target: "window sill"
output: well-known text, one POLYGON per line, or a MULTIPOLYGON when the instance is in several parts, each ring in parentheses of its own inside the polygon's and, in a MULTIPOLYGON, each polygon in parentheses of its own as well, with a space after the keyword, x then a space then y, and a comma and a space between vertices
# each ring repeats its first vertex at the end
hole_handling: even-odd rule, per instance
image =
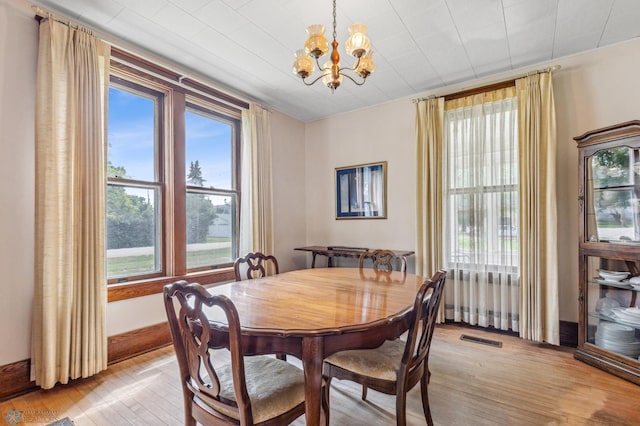
POLYGON ((184 276, 164 277, 145 280, 108 285, 108 302, 112 302, 161 293, 165 285, 176 281, 183 280, 190 282, 196 282, 205 285, 218 283, 235 280, 235 276, 233 268, 225 268, 211 271, 192 273, 184 276))

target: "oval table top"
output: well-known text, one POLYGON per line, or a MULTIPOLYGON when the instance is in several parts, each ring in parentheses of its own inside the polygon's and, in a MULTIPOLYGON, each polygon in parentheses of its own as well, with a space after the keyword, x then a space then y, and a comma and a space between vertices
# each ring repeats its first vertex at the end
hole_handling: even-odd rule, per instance
POLYGON ((371 269, 347 268, 318 268, 292 271, 257 279, 234 282, 207 288, 211 294, 222 294, 230 298, 237 308, 243 333, 289 336, 304 336, 342 333, 364 329, 402 317, 411 309, 418 290, 426 278, 407 273, 393 272, 377 272, 371 269))

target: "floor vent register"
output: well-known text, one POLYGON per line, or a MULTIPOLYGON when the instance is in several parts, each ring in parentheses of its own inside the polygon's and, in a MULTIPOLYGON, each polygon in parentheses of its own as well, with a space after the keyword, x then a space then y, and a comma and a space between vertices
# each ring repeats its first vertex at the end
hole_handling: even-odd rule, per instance
POLYGON ((494 340, 477 337, 464 334, 463 333, 460 337, 461 340, 476 343, 488 345, 494 347, 502 348, 500 347, 502 347, 502 343, 503 342, 494 340))

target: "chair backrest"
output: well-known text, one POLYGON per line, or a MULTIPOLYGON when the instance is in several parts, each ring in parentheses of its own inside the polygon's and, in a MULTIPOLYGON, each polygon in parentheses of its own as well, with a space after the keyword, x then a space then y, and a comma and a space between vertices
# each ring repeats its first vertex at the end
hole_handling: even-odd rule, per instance
POLYGON ((405 373, 409 374, 414 369, 423 367, 426 368, 431 342, 437 318, 446 278, 446 271, 440 270, 434 274, 431 278, 424 282, 417 293, 412 314, 412 322, 408 331, 407 340, 402 360, 401 367, 406 369, 405 373))
POLYGON ((377 249, 370 252, 364 252, 360 255, 359 262, 359 268, 363 269, 365 259, 371 258, 373 262, 373 270, 385 270, 390 272, 394 270, 394 262, 396 266, 395 270, 402 272, 406 272, 406 258, 403 256, 396 256, 394 252, 390 250, 377 249))
POLYGON ((266 255, 260 252, 250 252, 243 257, 236 259, 234 263, 234 269, 236 281, 247 279, 261 278, 267 275, 280 273, 277 260, 273 255, 266 255))
POLYGON ((222 295, 211 296, 202 285, 194 283, 189 285, 185 280, 164 286, 164 302, 179 366, 185 404, 185 409, 190 406, 195 396, 217 411, 218 417, 228 420, 231 412, 241 420, 241 424, 252 423, 251 405, 246 385, 243 353, 238 313, 232 302, 226 297, 222 295), (231 367, 235 401, 221 395, 221 387, 219 378, 214 366, 213 357, 216 349, 229 349, 231 356, 231 367), (210 325, 209 318, 203 307, 219 308, 226 319, 228 330, 216 333, 215 328, 210 325))

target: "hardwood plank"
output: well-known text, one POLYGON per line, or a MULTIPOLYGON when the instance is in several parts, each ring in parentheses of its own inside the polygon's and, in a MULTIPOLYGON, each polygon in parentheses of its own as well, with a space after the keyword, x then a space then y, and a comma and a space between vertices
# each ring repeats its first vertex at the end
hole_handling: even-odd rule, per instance
MULTIPOLYGON (((432 413, 436 425, 531 425, 550 424, 593 425, 637 425, 640 408, 640 387, 574 359, 573 349, 528 343, 514 336, 504 335, 447 324, 437 326, 430 355, 431 381, 429 388, 432 413), (459 340, 462 333, 502 341, 502 349, 459 340)), ((9 410, 55 410, 59 418, 68 416, 78 425, 116 425, 123 424, 146 425, 156 424, 183 425, 183 411, 177 364, 173 349, 169 346, 111 365, 108 370, 92 378, 84 379, 46 391, 39 390, 0 403, 0 415, 3 419, 9 410)), ((395 425, 395 399, 370 390, 367 402, 360 400, 360 387, 350 382, 333 380, 331 392, 331 425, 395 425)), ((407 417, 408 425, 424 425, 419 390, 417 386, 408 394, 407 417)), ((301 426, 306 423, 302 416, 292 424, 301 426)), ((300 365, 300 361, 290 356, 290 362, 300 365)))

